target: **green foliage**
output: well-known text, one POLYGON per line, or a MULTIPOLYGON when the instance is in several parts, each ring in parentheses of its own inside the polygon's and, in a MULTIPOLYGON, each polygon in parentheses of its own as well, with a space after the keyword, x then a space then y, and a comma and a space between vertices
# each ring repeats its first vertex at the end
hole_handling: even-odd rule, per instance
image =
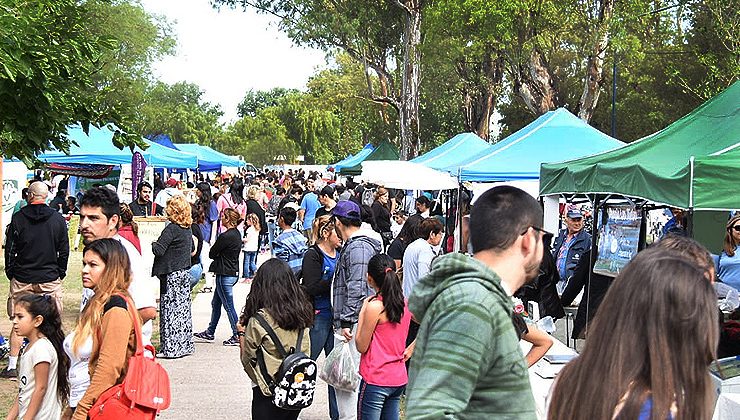
POLYGON ((255 117, 260 110, 273 106, 276 106, 282 98, 290 94, 298 93, 297 89, 289 89, 278 87, 272 89, 269 91, 257 91, 250 89, 246 94, 244 98, 237 106, 237 115, 240 117, 250 116, 255 117))
POLYGON ((146 94, 146 101, 141 110, 142 120, 142 131, 145 136, 154 136, 160 134, 168 134, 175 143, 198 143, 208 145, 213 145, 215 141, 223 135, 223 128, 218 120, 223 114, 219 105, 213 105, 203 100, 203 93, 197 85, 185 82, 180 82, 170 85, 157 81, 146 94))

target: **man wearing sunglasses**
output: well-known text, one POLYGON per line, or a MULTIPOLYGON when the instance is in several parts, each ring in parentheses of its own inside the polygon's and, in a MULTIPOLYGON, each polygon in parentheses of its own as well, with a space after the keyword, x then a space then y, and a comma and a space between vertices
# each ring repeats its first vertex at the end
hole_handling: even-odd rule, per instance
POLYGON ((566 228, 560 231, 553 245, 552 255, 556 260, 560 280, 557 287, 558 294, 562 294, 566 287, 584 253, 591 248, 591 235, 583 229, 584 225, 582 212, 578 208, 572 207, 567 210, 565 220, 566 228))
POLYGON ((536 419, 535 407, 527 369, 512 322, 512 293, 537 277, 544 250, 542 224, 543 212, 536 200, 522 190, 509 186, 499 186, 484 192, 476 202, 470 217, 470 230, 473 258, 460 253, 451 253, 435 259, 429 274, 417 281, 408 300, 409 308, 420 325, 411 360, 407 390, 406 418, 479 418, 536 419))

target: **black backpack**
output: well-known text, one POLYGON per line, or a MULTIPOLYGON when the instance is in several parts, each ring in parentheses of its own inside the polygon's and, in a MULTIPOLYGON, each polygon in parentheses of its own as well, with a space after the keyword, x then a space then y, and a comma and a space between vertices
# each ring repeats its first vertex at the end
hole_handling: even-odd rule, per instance
POLYGON ((300 350, 305 329, 301 329, 298 333, 296 346, 286 351, 273 329, 261 314, 256 313, 255 317, 271 338, 283 360, 274 378, 269 374, 265 362, 262 347, 257 349, 257 361, 262 375, 273 394, 273 404, 278 407, 290 410, 300 410, 311 405, 313 401, 317 377, 317 363, 300 350))

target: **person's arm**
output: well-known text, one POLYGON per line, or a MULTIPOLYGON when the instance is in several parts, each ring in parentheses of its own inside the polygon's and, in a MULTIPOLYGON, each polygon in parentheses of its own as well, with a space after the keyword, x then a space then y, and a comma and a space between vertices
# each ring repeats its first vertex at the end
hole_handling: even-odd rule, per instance
POLYGON ((48 390, 48 382, 50 363, 48 362, 41 362, 34 365, 34 374, 35 386, 31 396, 28 408, 23 418, 34 419, 40 408, 47 391, 56 393, 56 390, 48 390))
POLYGON ((358 326, 356 332, 356 346, 359 353, 363 354, 367 352, 372 339, 372 337, 384 307, 382 302, 378 300, 370 300, 374 298, 370 297, 364 301, 359 316, 358 326))
POLYGON ((15 231, 12 220, 8 227, 4 254, 5 258, 5 274, 9 280, 13 279, 14 275, 13 269, 16 255, 15 246, 15 231))
POLYGON ((17 420, 19 415, 19 405, 18 396, 17 392, 13 403, 14 404, 12 404, 6 417, 6 420, 17 420))
POLYGON ((108 310, 102 317, 101 340, 98 351, 99 355, 94 372, 90 380, 90 385, 77 406, 73 418, 75 420, 87 420, 87 415, 95 400, 105 391, 115 384, 127 364, 127 353, 130 334, 133 325, 129 312, 124 308, 115 306, 108 310))
POLYGON ((244 335, 240 337, 240 357, 243 368, 254 384, 257 384, 257 373, 255 370, 255 366, 252 365, 252 360, 256 359, 257 350, 262 343, 263 335, 257 326, 258 322, 252 316, 247 323, 244 329, 244 335))
POLYGON ((231 235, 228 231, 218 237, 209 252, 209 258, 214 259, 227 247, 228 241, 228 237, 231 235))
MULTIPOLYGON (((492 305, 489 300, 479 298, 466 301, 459 299, 452 300, 436 319, 424 319, 424 322, 429 322, 424 350, 423 359, 417 360, 418 368, 407 390, 406 418, 427 419, 457 418, 459 413, 465 410, 469 403, 480 377, 489 373, 481 370, 481 366, 486 365, 485 359, 496 356, 492 354, 496 332, 488 316, 492 305), (475 331, 471 331, 471 326, 475 326, 475 331)), ((452 297, 439 295, 437 299, 449 299, 452 297)), ((510 322, 507 316, 506 322, 510 322)))
POLYGON ((311 247, 307 251, 304 256, 302 264, 302 272, 303 280, 302 285, 309 296, 315 296, 328 293, 331 285, 331 281, 323 281, 323 259, 319 253, 315 248, 311 247))
POLYGON ((427 275, 430 272, 432 260, 434 259, 434 251, 429 244, 429 248, 424 250, 419 256, 417 264, 418 275, 417 279, 420 279, 427 275))
POLYGON ((522 337, 522 339, 532 344, 531 348, 525 357, 528 367, 530 367, 542 358, 552 346, 553 342, 549 335, 533 326, 529 324, 528 331, 522 337))
POLYGON ((574 272, 561 296, 561 304, 564 306, 569 306, 575 299, 584 287, 589 276, 589 272, 591 271, 590 250, 582 255, 578 264, 574 270, 574 272))
POLYGON ((163 256, 170 245, 176 236, 174 231, 177 227, 173 224, 175 223, 171 223, 166 226, 156 241, 152 242, 152 251, 155 256, 163 256))
POLYGON ((415 349, 416 343, 416 338, 412 343, 407 346, 403 354, 403 361, 406 362, 411 358, 415 349))
POLYGON ((469 217, 462 217, 461 224, 461 238, 460 249, 455 251, 460 252, 467 253, 468 249, 469 237, 469 217))
POLYGON ((68 260, 70 251, 69 246, 69 239, 65 222, 63 220, 59 220, 59 224, 57 234, 58 239, 56 244, 57 254, 57 262, 59 277, 60 280, 65 278, 68 265, 68 260))

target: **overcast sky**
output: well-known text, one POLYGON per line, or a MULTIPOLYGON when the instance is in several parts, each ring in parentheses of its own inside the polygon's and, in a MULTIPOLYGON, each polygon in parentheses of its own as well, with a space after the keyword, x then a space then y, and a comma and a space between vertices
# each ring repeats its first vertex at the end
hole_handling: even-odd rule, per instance
POLYGON ((268 90, 274 87, 282 87, 303 89, 309 77, 315 72, 316 68, 325 66, 325 55, 322 51, 295 47, 287 37, 272 23, 274 19, 251 10, 246 11, 223 8, 219 11, 212 8, 207 0, 142 0, 145 9, 151 13, 162 15, 172 22, 178 43, 176 55, 153 65, 155 74, 161 80, 167 83, 186 81, 197 84, 203 90, 207 101, 220 104, 225 114, 221 121, 226 122, 236 119, 236 107, 248 89, 268 90))

